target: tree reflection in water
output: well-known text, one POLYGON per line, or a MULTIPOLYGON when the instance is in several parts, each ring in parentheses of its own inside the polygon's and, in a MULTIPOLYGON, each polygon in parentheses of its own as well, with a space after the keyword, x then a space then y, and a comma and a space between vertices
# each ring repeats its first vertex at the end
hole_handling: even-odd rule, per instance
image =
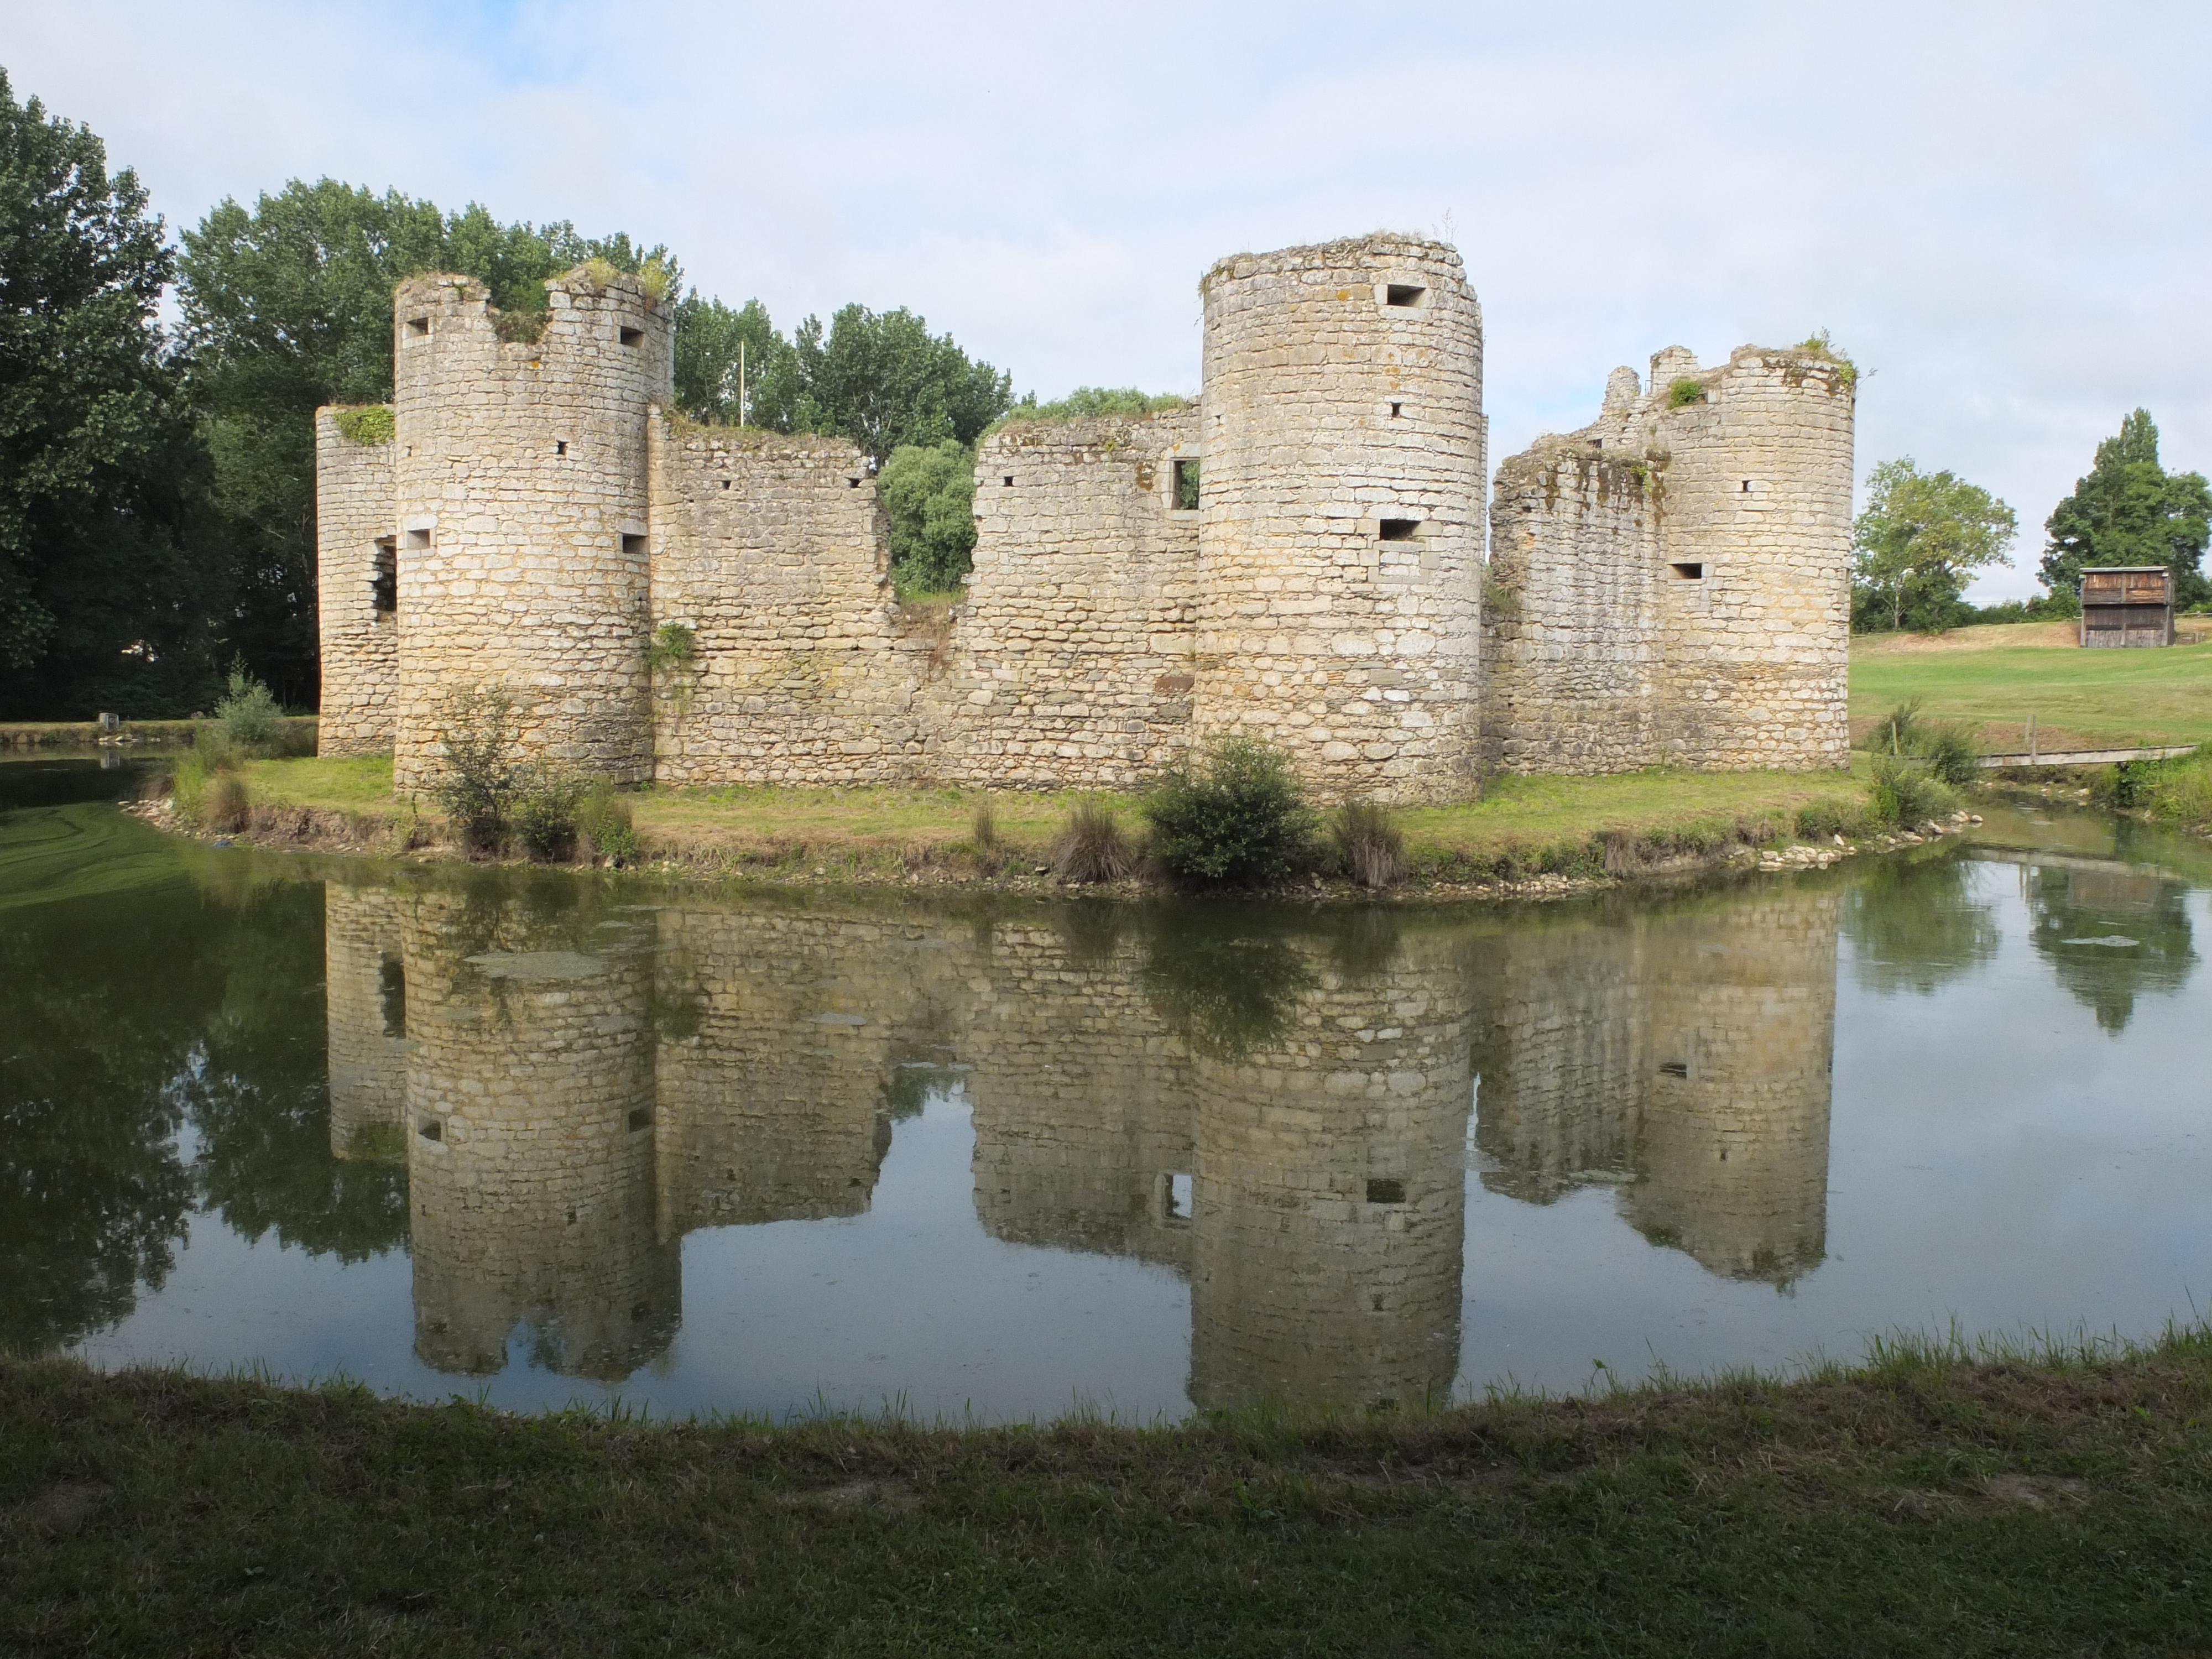
POLYGON ((2187 982, 2196 962, 2185 886, 2160 874, 2115 863, 2104 866, 2085 860, 2033 864, 2025 873, 2033 949, 2050 963, 2059 983, 2093 1012, 2100 1029, 2115 1037, 2126 1030, 2141 994, 2173 994, 2187 982))
POLYGON ((1842 931, 1853 946, 1853 976, 1866 989, 1886 994, 1906 992, 1926 997, 1995 958, 2001 936, 1992 905, 1972 897, 1971 874, 1975 866, 1954 853, 1931 858, 1878 861, 1859 874, 1843 896, 1842 931))

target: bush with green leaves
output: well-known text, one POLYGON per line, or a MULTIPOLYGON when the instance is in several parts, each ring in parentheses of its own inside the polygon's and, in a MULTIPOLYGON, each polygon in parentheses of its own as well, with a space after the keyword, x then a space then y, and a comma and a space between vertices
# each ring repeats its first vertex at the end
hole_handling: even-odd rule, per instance
POLYGON ((494 852, 505 837, 514 799, 523 782, 523 767, 514 751, 520 731, 514 700, 502 687, 492 686, 453 692, 442 703, 437 732, 445 756, 445 767, 431 793, 463 846, 470 851, 494 852))
POLYGON ((510 832, 527 856, 538 861, 566 862, 575 852, 579 824, 579 810, 588 787, 586 780, 568 769, 547 763, 533 763, 518 769, 516 786, 507 812, 510 832))
POLYGON ((235 660, 228 674, 227 694, 216 703, 216 724, 223 739, 236 750, 250 755, 264 755, 274 748, 282 731, 282 710, 265 683, 251 675, 242 657, 235 660))
POLYGON ((1869 793, 1869 814, 1878 824, 1911 828, 1954 809, 1955 799, 1944 783, 1919 762, 1884 754, 1875 757, 1869 793))
POLYGON ((606 778, 595 778, 575 810, 574 823, 588 855, 617 866, 635 863, 641 850, 629 802, 606 778))
POLYGON ((1166 772, 1145 799, 1142 811, 1150 826, 1152 854, 1164 872, 1181 882, 1195 886, 1260 887, 1280 881, 1310 862, 1317 824, 1285 755, 1271 745, 1249 737, 1230 735, 1215 738, 1186 763, 1166 772))

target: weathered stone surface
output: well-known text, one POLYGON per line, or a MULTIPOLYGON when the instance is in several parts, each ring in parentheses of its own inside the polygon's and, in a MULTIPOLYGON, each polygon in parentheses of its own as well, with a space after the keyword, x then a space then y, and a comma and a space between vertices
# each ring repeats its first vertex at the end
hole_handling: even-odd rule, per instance
POLYGON ((1650 391, 1617 369, 1595 426, 1540 443, 1500 467, 1485 543, 1481 316, 1454 250, 1421 239, 1378 235, 1223 261, 1205 279, 1204 392, 1197 404, 1149 418, 1014 422, 987 437, 977 453, 975 569, 961 605, 908 614, 891 592, 882 513, 865 459, 844 441, 702 427, 673 417, 669 320, 635 279, 581 268, 549 284, 552 318, 536 343, 502 342, 480 283, 440 275, 404 283, 396 299, 396 440, 362 447, 318 415, 325 752, 396 747, 398 787, 421 789, 439 769, 441 708, 456 690, 500 685, 520 701, 526 751, 625 781, 815 785, 930 781, 1031 788, 1130 787, 1215 734, 1248 732, 1281 745, 1320 796, 1436 801, 1474 793, 1481 772, 1834 766, 1843 763, 1852 387, 1841 365, 1818 351, 1743 349, 1711 371, 1677 347, 1654 358, 1650 391), (646 662, 655 628, 673 622, 695 630, 697 659, 653 680, 646 662), (398 613, 379 620, 368 599, 378 537, 397 538, 398 613), (1200 466, 1197 508, 1180 507, 1177 465, 1200 466))
POLYGON ((1508 772, 1599 773, 1669 763, 1707 769, 1811 769, 1847 765, 1848 579, 1854 390, 1842 366, 1819 352, 1741 347, 1723 367, 1705 371, 1680 347, 1654 356, 1649 392, 1639 395, 1633 370, 1615 369, 1599 422, 1571 436, 1547 438, 1500 466, 1494 495, 1486 623, 1485 744, 1487 765, 1508 772), (1675 404, 1677 384, 1695 400, 1675 404))

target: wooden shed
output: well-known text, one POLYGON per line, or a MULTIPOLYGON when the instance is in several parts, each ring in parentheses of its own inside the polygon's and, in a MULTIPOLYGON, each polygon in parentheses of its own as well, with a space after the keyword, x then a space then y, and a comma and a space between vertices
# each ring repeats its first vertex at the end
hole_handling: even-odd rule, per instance
POLYGON ((2139 647, 2171 646, 2174 641, 2174 614, 2172 571, 2163 566, 2089 568, 2083 571, 2081 594, 2080 645, 2085 647, 2139 647))

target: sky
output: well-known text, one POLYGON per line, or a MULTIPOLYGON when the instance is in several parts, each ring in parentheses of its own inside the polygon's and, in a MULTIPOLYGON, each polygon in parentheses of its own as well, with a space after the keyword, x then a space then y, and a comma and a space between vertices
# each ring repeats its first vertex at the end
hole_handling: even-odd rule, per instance
POLYGON ((15 89, 101 135, 114 164, 136 167, 173 228, 216 204, 319 176, 670 246, 695 287, 735 304, 757 296, 781 326, 848 303, 909 307, 1045 398, 1084 384, 1197 391, 1200 276, 1218 257, 1390 228, 1455 242, 1483 306, 1492 461, 1595 417, 1608 369, 1679 343, 1711 363, 1741 343, 1789 344, 1823 328, 1861 364, 1857 471, 1902 454, 1990 488, 2020 515, 2014 566, 1975 585, 1981 600, 2032 594, 2044 520, 2131 408, 2152 410, 2168 465, 2212 471, 2212 100, 2203 94, 2212 5, 2002 3, 1427 4, 794 5, 270 0, 4 0, 0 56, 15 89))

